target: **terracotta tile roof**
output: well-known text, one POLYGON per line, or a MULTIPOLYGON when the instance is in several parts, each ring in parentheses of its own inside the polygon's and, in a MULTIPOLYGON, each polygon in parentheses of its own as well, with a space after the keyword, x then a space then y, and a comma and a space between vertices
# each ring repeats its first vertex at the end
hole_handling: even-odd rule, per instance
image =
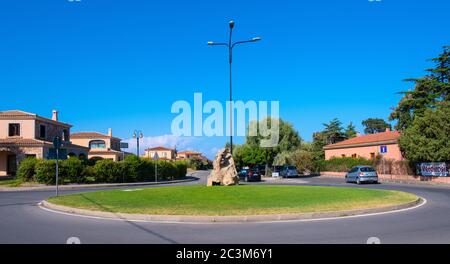
MULTIPOLYGON (((0 139, 0 147, 19 146, 43 147, 53 147, 53 143, 34 139, 12 138, 7 138, 5 139, 0 139)), ((72 149, 77 148, 75 149, 80 149, 89 150, 89 148, 82 146, 67 143, 63 143, 63 148, 72 149)))
POLYGON ((10 117, 17 116, 25 116, 34 117, 37 115, 30 113, 18 110, 8 110, 6 111, 0 111, 0 116, 10 117))
POLYGON ((328 145, 323 148, 326 149, 333 149, 343 147, 347 147, 365 145, 375 145, 378 143, 395 143, 401 134, 397 131, 387 131, 381 133, 365 135, 357 137, 347 140, 333 144, 328 145))
POLYGON ((167 147, 158 146, 160 147, 155 147, 146 149, 146 151, 174 151, 174 149, 166 148, 167 147))
POLYGON ((16 118, 27 119, 38 119, 46 121, 52 123, 57 123, 57 124, 66 126, 70 127, 73 125, 59 121, 51 120, 53 119, 43 117, 36 114, 31 113, 19 110, 8 110, 6 111, 0 111, 0 119, 12 119, 16 118))
POLYGON ((118 138, 96 132, 74 132, 76 133, 71 133, 71 138, 74 139, 86 139, 84 138, 91 139, 100 138, 107 139, 111 138, 121 140, 118 138))
POLYGON ((48 142, 32 139, 14 138, 7 138, 5 139, 0 139, 0 146, 8 146, 12 145, 27 146, 43 146, 46 144, 50 145, 50 143, 48 142))

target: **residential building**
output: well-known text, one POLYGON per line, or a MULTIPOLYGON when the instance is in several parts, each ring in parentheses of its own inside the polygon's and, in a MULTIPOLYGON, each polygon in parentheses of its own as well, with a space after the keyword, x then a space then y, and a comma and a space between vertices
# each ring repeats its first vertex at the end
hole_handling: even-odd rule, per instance
POLYGON ((80 157, 86 157, 88 152, 88 148, 76 145, 71 142, 71 137, 70 130, 72 125, 58 121, 58 111, 53 110, 51 119, 39 116, 39 115, 18 110, 0 111, 0 176, 15 176, 18 165, 23 158, 32 157, 47 159, 52 156, 53 146, 53 141, 56 136, 60 136, 62 139, 61 153, 70 153, 75 156, 80 157))
POLYGON ((383 155, 384 159, 399 160, 404 160, 398 144, 398 139, 401 134, 397 131, 391 131, 387 128, 385 132, 358 136, 354 138, 337 143, 325 146, 324 148, 325 154, 325 159, 328 160, 333 157, 363 157, 369 159, 374 159, 378 155, 383 155))
POLYGON ((176 157, 176 150, 174 149, 163 147, 160 146, 160 147, 149 148, 145 150, 145 152, 144 157, 152 159, 154 158, 156 152, 159 159, 168 160, 174 160, 176 157))
POLYGON ((177 159, 187 159, 196 158, 201 159, 203 158, 202 153, 194 151, 187 150, 185 151, 177 152, 177 159))
POLYGON ((96 132, 77 132, 72 134, 72 143, 78 145, 90 148, 89 149, 88 156, 89 159, 94 158, 105 159, 109 159, 115 161, 119 161, 123 160, 126 154, 125 152, 121 151, 121 139, 113 136, 112 133, 112 128, 108 129, 108 134, 103 134, 96 132))

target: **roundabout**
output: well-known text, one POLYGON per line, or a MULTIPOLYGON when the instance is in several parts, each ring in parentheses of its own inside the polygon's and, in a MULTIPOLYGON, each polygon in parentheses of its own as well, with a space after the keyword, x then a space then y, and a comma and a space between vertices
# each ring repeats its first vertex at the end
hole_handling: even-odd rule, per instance
MULTIPOLYGON (((384 183, 377 185, 362 185, 346 184, 343 179, 320 177, 310 177, 312 178, 292 179, 283 183, 290 186, 315 186, 363 189, 390 190, 406 192, 424 198, 424 202, 411 208, 382 213, 311 220, 299 220, 287 221, 234 223, 230 222, 214 223, 182 223, 137 221, 77 215, 41 208, 38 203, 53 196, 55 192, 46 190, 21 192, 0 192, 0 243, 66 243, 68 238, 77 237, 83 244, 110 243, 115 244, 119 243, 184 244, 207 244, 304 243, 366 243, 369 238, 377 237, 383 243, 450 243, 450 203, 450 188, 446 186, 413 185, 384 183)), ((192 186, 205 184, 207 173, 200 172, 195 175, 200 181, 174 184, 171 186, 192 186)), ((64 190, 61 194, 66 195, 111 190, 110 188, 101 188, 94 190, 64 190)), ((117 188, 114 190, 125 190, 163 188, 158 186, 140 187, 117 188)), ((266 182, 254 185, 271 185, 266 182)))
POLYGON ((224 187, 182 186, 127 190, 113 190, 74 194, 50 198, 39 206, 50 210, 78 215, 134 221, 196 223, 219 222, 263 222, 334 218, 396 211, 414 207, 423 203, 423 199, 409 193, 387 190, 377 190, 357 188, 311 186, 254 185, 240 185, 242 186, 224 187))

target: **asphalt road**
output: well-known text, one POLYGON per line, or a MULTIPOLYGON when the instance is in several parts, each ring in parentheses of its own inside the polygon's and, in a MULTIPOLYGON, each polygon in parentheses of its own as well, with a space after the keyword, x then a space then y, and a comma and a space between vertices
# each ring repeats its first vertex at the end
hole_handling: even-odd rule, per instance
MULTIPOLYGON (((134 222, 98 219, 67 215, 45 211, 36 205, 40 202, 55 193, 47 191, 12 192, 0 192, 0 243, 65 243, 69 237, 78 237, 82 243, 177 243, 198 244, 219 243, 242 244, 265 243, 365 243, 369 237, 378 237, 382 243, 450 243, 450 187, 444 187, 413 185, 387 184, 358 186, 351 184, 345 184, 341 179, 307 178, 301 180, 292 179, 287 181, 288 184, 296 184, 343 186, 400 190, 416 194, 427 199, 427 204, 416 209, 388 214, 351 218, 317 221, 297 222, 253 223, 223 224, 178 224, 134 222)), ((183 184, 205 184, 205 173, 199 173, 200 181, 183 184)), ((62 191, 63 194, 77 191, 62 191)))

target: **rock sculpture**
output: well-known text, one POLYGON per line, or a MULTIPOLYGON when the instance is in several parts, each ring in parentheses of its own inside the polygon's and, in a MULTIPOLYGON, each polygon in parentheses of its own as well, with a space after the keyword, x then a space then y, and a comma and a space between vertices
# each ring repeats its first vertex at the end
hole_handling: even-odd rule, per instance
POLYGON ((207 185, 208 186, 221 185, 225 186, 236 185, 239 183, 239 179, 234 161, 229 149, 225 148, 220 150, 217 154, 213 163, 213 170, 208 178, 207 185))

